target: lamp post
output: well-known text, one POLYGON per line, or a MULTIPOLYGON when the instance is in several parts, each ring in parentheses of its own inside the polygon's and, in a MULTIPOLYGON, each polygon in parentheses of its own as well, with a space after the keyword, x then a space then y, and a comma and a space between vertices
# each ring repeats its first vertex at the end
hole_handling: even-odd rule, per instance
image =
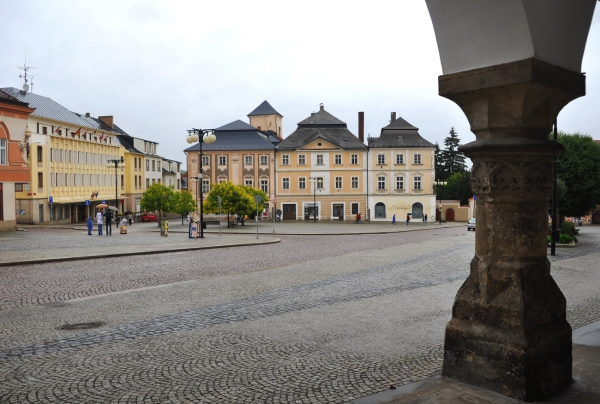
POLYGON ((316 211, 317 207, 316 202, 316 193, 317 185, 322 184, 323 181, 321 177, 310 177, 309 182, 313 184, 313 191, 314 195, 313 200, 313 215, 314 221, 316 224, 316 211))
POLYGON ((198 190, 200 179, 197 177, 193 177, 189 179, 197 184, 195 185, 196 191, 196 204, 195 202, 196 208, 196 213, 198 213, 198 201, 199 197, 198 194, 198 190))
POLYGON ((115 207, 117 208, 116 215, 116 223, 118 224, 119 220, 118 215, 118 174, 118 168, 122 168, 125 167, 124 159, 122 155, 120 159, 109 159, 107 165, 108 167, 112 167, 114 164, 115 172, 115 207))
MULTIPOLYGON (((199 185, 202 186, 202 175, 203 171, 202 152, 202 146, 204 142, 208 144, 213 143, 216 139, 213 129, 197 129, 193 128, 193 129, 188 130, 188 135, 186 139, 189 144, 197 142, 199 143, 199 173, 198 177, 199 185)), ((203 229, 204 222, 203 219, 203 189, 200 192, 200 238, 204 238, 203 229)))

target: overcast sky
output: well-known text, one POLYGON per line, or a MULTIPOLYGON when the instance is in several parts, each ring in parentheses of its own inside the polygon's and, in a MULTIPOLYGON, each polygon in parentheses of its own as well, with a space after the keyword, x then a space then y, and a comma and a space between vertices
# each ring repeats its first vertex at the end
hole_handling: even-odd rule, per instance
MULTIPOLYGON (((424 0, 357 1, 345 0, 297 1, 229 0, 163 1, 62 1, 0 0, 2 50, 0 60, 0 87, 23 87, 18 66, 23 66, 27 47, 27 65, 32 66, 33 92, 48 97, 75 112, 114 116, 115 122, 130 135, 158 142, 158 154, 184 163, 187 128, 215 128, 238 119, 248 122, 247 115, 265 99, 283 116, 283 136, 287 136, 322 103, 327 111, 347 123, 350 130, 357 136, 358 112, 365 111, 365 133, 378 136, 381 128, 389 123, 390 113, 394 111, 416 127, 426 140, 442 143, 453 125, 463 144, 474 140, 465 116, 454 103, 437 95, 437 80, 441 67, 431 21, 424 0)), ((559 130, 586 133, 600 140, 600 22, 596 11, 589 36, 582 69, 587 75, 587 96, 572 102, 559 114, 559 130)))

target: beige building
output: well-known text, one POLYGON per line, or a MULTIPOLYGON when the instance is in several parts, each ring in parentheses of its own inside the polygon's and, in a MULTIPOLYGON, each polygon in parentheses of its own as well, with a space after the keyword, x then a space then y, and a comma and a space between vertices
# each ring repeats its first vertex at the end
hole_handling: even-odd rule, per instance
POLYGON ((366 168, 367 148, 363 142, 348 130, 346 123, 329 114, 321 104, 320 110, 299 123, 297 129, 278 145, 276 170, 277 174, 277 206, 282 212, 284 220, 353 220, 357 213, 365 214, 366 204, 366 168))
MULTIPOLYGON (((205 198, 213 184, 229 181, 237 185, 244 185, 263 190, 269 197, 271 201, 275 199, 275 147, 280 141, 276 131, 261 129, 240 120, 237 120, 213 130, 217 141, 209 144, 202 144, 202 157, 200 158, 200 145, 196 144, 185 150, 186 156, 188 189, 196 199, 198 204, 200 200, 201 189, 205 198), (197 179, 200 175, 200 160, 202 164, 202 183, 201 188, 197 179)), ((280 132, 282 116, 278 113, 265 101, 259 107, 249 114, 250 122, 275 128, 280 132)), ((270 211, 264 214, 269 215, 270 211)))
POLYGON ((422 220, 423 215, 427 213, 428 219, 434 220, 436 209, 436 203, 433 187, 435 179, 435 163, 434 158, 435 146, 420 136, 418 129, 400 117, 396 118, 396 114, 392 112, 390 124, 382 129, 380 137, 368 139, 369 150, 368 157, 368 189, 369 219, 373 221, 391 221, 394 214, 398 222, 404 222, 408 213, 415 221, 422 220))

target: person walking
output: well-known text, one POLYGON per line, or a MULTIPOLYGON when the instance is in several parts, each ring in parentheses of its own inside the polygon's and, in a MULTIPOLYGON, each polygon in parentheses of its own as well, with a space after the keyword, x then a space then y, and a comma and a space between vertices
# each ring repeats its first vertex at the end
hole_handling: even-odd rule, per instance
POLYGON ((424 216, 424 225, 427 226, 428 222, 428 217, 426 213, 424 216))
POLYGON ((88 235, 92 235, 93 224, 92 217, 88 215, 87 222, 88 235))
POLYGON ((392 221, 391 225, 392 223, 392 225, 396 225, 396 214, 393 214, 392 221))
POLYGON ((106 234, 107 236, 111 236, 112 234, 112 221, 113 215, 111 210, 109 209, 108 209, 105 215, 106 221, 106 234))
POLYGON ((102 236, 103 217, 103 215, 102 211, 99 211, 96 216, 97 223, 98 229, 98 235, 101 236, 102 236))
POLYGON ((409 226, 410 222, 410 214, 407 214, 406 219, 406 225, 409 226))

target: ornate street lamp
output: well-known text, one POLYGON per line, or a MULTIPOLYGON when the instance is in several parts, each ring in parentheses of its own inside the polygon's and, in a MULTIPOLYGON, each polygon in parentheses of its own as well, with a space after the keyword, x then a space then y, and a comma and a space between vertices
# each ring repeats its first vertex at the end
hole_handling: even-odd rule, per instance
MULTIPOLYGON (((213 143, 216 139, 213 129, 194 129, 196 128, 188 130, 188 135, 186 139, 189 144, 197 142, 199 143, 199 176, 198 174, 199 185, 202 186, 203 171, 202 152, 202 146, 204 142, 208 144, 213 143)), ((204 238, 203 229, 204 222, 203 219, 203 189, 200 192, 200 238, 204 238)))
POLYGON ((323 183, 323 179, 320 177, 310 177, 309 182, 313 184, 314 195, 313 202, 313 214, 314 222, 316 222, 316 214, 317 210, 316 199, 316 193, 317 185, 321 185, 321 187, 323 183))
POLYGON ((195 187, 196 189, 196 204, 195 202, 196 208, 196 213, 198 213, 198 200, 199 198, 198 193, 198 189, 200 181, 200 178, 196 177, 192 177, 191 179, 190 177, 190 181, 196 183, 195 187))
POLYGON ((122 155, 120 159, 109 159, 107 165, 108 167, 112 167, 114 164, 115 172, 115 207, 117 208, 116 215, 116 222, 118 226, 119 221, 118 214, 119 210, 118 209, 118 193, 117 189, 118 183, 118 168, 122 168, 125 167, 124 159, 122 155))

